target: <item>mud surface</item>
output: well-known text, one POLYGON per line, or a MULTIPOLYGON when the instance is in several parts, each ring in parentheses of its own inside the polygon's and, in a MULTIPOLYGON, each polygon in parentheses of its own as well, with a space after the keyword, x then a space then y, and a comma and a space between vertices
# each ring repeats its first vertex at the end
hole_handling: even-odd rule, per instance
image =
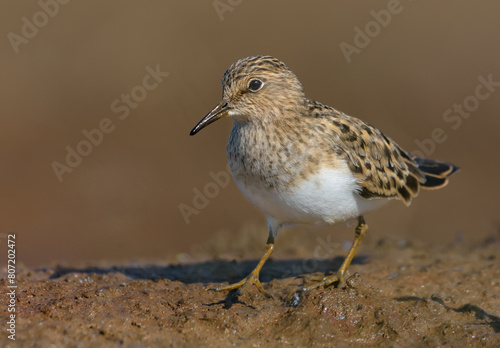
MULTIPOLYGON (((275 299, 267 299, 254 288, 240 296, 206 290, 220 282, 239 280, 251 270, 257 261, 250 256, 259 249, 256 242, 239 248, 220 235, 195 254, 178 255, 179 262, 130 263, 122 265, 102 264, 51 267, 39 269, 20 268, 18 274, 16 342, 8 341, 4 329, 0 339, 0 347, 97 347, 203 346, 216 347, 243 346, 402 346, 500 346, 500 236, 494 236, 474 246, 467 246, 457 243, 446 246, 422 245, 415 241, 393 239, 367 240, 351 267, 346 289, 321 288, 299 296, 293 293, 303 285, 313 281, 306 276, 327 273, 339 267, 346 246, 333 245, 330 240, 289 240, 285 238, 277 245, 284 251, 267 263, 261 275, 264 286, 275 299)), ((1 283, 3 290, 7 286, 4 268, 1 283)), ((2 312, 1 324, 6 327, 6 314, 2 312)))

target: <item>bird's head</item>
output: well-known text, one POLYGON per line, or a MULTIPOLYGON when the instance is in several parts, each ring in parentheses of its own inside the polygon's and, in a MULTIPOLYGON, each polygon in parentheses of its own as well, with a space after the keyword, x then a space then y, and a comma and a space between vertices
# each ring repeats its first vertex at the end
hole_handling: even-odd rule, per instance
POLYGON ((190 135, 194 135, 205 127, 219 119, 226 117, 232 117, 238 122, 249 122, 261 120, 265 118, 273 118, 280 117, 288 111, 303 107, 305 98, 301 84, 293 72, 282 62, 272 56, 253 56, 238 60, 225 72, 222 80, 223 90, 223 98, 192 130, 190 135))

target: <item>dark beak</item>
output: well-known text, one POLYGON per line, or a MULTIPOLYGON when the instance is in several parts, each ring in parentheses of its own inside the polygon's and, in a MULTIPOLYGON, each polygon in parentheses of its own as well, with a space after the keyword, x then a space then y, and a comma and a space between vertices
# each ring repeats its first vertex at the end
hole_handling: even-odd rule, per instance
POLYGON ((226 117, 228 115, 230 108, 228 107, 228 103, 224 100, 223 100, 215 107, 191 130, 190 135, 194 135, 200 131, 200 130, 219 119, 226 117))

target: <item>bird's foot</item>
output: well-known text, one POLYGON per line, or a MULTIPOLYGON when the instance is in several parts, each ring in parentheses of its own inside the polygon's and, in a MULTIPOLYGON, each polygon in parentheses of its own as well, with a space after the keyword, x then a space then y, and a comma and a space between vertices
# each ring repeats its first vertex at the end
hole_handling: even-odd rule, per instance
POLYGON ((226 286, 212 288, 208 290, 217 291, 229 291, 238 289, 238 295, 244 293, 251 285, 255 285, 258 290, 265 296, 268 298, 273 298, 270 294, 265 291, 259 279, 259 273, 255 269, 247 277, 236 283, 230 284, 226 286))
POLYGON ((307 278, 313 280, 317 280, 317 282, 311 285, 305 287, 300 290, 301 291, 307 291, 315 289, 322 286, 326 288, 327 287, 334 283, 338 283, 337 286, 339 288, 345 288, 346 284, 345 277, 345 273, 340 271, 335 274, 330 276, 322 277, 315 276, 307 278))

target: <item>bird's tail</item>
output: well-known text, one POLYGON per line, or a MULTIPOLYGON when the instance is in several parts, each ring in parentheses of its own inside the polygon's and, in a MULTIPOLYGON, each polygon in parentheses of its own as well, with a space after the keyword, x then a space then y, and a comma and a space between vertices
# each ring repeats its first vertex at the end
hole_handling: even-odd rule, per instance
POLYGON ((419 170, 424 174, 425 178, 425 182, 420 185, 426 189, 438 189, 443 187, 448 184, 448 177, 454 173, 460 168, 452 164, 440 161, 430 159, 422 158, 414 158, 413 161, 417 165, 419 170))

